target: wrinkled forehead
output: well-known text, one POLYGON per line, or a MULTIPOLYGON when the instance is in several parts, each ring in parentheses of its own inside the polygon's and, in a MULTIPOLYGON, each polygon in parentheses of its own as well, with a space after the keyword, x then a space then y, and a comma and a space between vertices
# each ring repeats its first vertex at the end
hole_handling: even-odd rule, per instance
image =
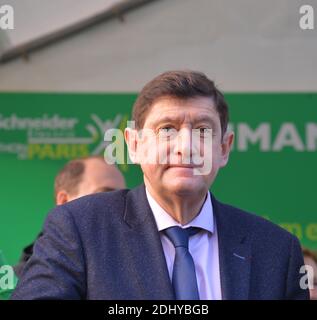
POLYGON ((182 99, 171 97, 163 97, 156 101, 151 107, 145 119, 144 126, 152 126, 158 123, 167 122, 174 123, 191 122, 189 123, 207 122, 212 124, 215 126, 219 123, 220 125, 220 119, 213 100, 211 97, 199 97, 186 99, 182 99))

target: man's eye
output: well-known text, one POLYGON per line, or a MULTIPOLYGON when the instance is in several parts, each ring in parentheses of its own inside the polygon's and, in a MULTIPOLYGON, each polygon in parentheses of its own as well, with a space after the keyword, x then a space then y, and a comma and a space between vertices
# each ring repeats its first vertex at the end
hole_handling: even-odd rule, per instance
POLYGON ((160 131, 167 132, 171 131, 173 128, 171 127, 162 127, 164 128, 160 128, 160 131))
POLYGON ((211 129, 206 128, 202 127, 203 128, 199 128, 199 131, 201 136, 205 136, 206 134, 210 134, 211 133, 211 129))
POLYGON ((170 136, 174 133, 175 133, 176 130, 172 127, 168 126, 164 127, 163 127, 159 129, 159 134, 162 136, 170 136))

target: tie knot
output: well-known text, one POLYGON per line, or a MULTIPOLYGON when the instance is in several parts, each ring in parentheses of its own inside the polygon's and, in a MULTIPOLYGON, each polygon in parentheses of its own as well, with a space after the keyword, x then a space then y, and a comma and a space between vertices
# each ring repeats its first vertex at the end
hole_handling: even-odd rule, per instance
POLYGON ((192 236, 200 231, 200 229, 199 228, 191 227, 183 229, 183 228, 176 226, 172 227, 170 227, 164 230, 164 232, 173 244, 175 248, 180 247, 184 247, 188 249, 188 245, 189 237, 192 236))

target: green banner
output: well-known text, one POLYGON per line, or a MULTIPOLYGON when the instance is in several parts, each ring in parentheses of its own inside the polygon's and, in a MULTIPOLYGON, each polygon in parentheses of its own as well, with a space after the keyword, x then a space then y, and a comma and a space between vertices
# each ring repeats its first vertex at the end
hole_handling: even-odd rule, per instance
MULTIPOLYGON (((16 263, 23 247, 32 242, 41 229, 47 212, 54 206, 53 195, 53 181, 58 170, 70 159, 93 154, 103 154, 105 146, 104 137, 105 130, 111 128, 125 128, 136 94, 74 94, 0 93, 0 163, 1 193, 0 210, 0 248, 11 265, 16 263)), ((317 247, 317 208, 316 204, 317 158, 317 94, 285 94, 246 94, 225 94, 230 107, 230 125, 235 133, 235 142, 228 166, 220 172, 212 190, 217 198, 222 201, 263 216, 287 229, 299 237, 303 245, 313 249, 317 247)), ((141 170, 136 165, 124 164, 119 166, 125 177, 130 188, 142 183, 141 170)))

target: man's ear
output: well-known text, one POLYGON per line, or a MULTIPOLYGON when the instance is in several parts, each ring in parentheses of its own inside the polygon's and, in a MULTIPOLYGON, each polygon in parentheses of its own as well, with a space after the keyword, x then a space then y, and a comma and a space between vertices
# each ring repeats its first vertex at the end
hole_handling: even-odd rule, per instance
POLYGON ((61 205, 67 203, 69 201, 69 197, 68 193, 64 190, 61 190, 57 192, 56 197, 56 205, 61 205))
POLYGON ((231 130, 230 132, 226 132, 223 138, 222 147, 221 145, 222 151, 222 158, 220 166, 223 167, 228 163, 230 152, 233 144, 234 138, 234 134, 231 130))
POLYGON ((124 134, 125 140, 127 145, 130 158, 133 163, 137 164, 138 162, 137 152, 138 142, 138 133, 136 129, 128 128, 126 128, 124 132, 124 134))

